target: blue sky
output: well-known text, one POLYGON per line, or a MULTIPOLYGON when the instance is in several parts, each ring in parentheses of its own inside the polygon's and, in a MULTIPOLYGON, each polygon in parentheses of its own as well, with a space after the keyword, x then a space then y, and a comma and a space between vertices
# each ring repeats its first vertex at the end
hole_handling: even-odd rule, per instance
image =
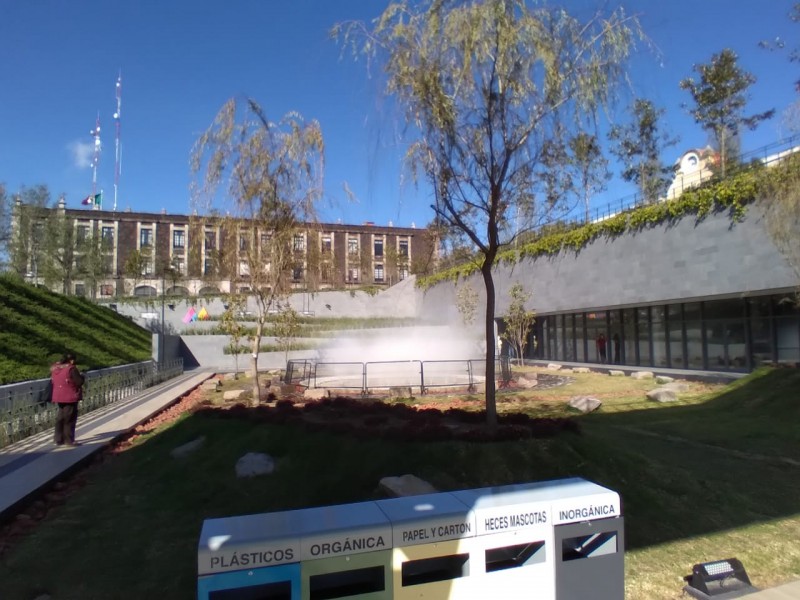
MULTIPOLYGON (((274 120, 293 109, 320 122, 326 143, 325 200, 320 211, 323 221, 425 226, 433 217, 427 192, 402 179, 401 160, 405 145, 402 120, 382 93, 378 80, 369 77, 364 62, 353 63, 328 36, 328 29, 337 21, 375 18, 388 3, 382 0, 168 0, 123 1, 119 0, 0 0, 0 37, 3 41, 0 77, 0 179, 12 193, 22 185, 48 184, 54 198, 63 192, 74 209, 91 190, 91 172, 86 159, 96 115, 100 111, 103 147, 98 172, 98 187, 104 189, 104 208, 110 209, 113 201, 115 81, 121 68, 123 81, 122 120, 123 168, 119 191, 118 210, 189 213, 189 154, 193 144, 228 97, 247 95, 258 100, 274 120), (343 192, 345 182, 355 195, 355 202, 343 192)), ((779 36, 795 47, 800 27, 787 19, 792 0, 629 0, 621 3, 639 18, 661 55, 641 50, 631 64, 632 91, 625 92, 619 113, 633 96, 645 96, 667 110, 664 125, 682 140, 664 159, 672 163, 684 149, 706 145, 707 136, 680 107, 690 96, 678 87, 679 80, 692 74, 692 64, 707 62, 712 54, 728 46, 739 54, 742 67, 758 76, 749 107, 752 112, 775 108, 779 114, 798 97, 792 82, 800 78, 800 65, 789 63, 785 53, 770 53, 758 48, 758 41, 779 36)), ((778 140, 787 133, 779 115, 755 132, 745 132, 742 145, 746 151, 778 140)), ((601 206, 635 191, 616 176, 606 191, 595 198, 592 206, 601 206)), ((561 5, 579 16, 589 16, 600 4, 586 0, 564 0, 561 5)))

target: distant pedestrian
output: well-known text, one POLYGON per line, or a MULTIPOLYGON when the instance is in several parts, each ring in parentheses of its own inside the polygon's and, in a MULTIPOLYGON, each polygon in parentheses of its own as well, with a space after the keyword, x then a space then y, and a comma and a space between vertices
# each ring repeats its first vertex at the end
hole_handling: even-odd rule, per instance
POLYGON ((612 338, 613 348, 614 364, 621 364, 621 357, 620 338, 619 334, 615 333, 612 338))
POLYGON ((82 399, 84 378, 75 365, 76 360, 74 354, 66 354, 61 360, 51 366, 52 402, 57 405, 58 409, 54 433, 54 441, 57 446, 79 446, 75 439, 75 431, 78 413, 78 402, 82 399))
POLYGON ((599 362, 604 363, 606 362, 606 351, 607 341, 605 335, 601 332, 596 341, 596 344, 599 357, 599 362))

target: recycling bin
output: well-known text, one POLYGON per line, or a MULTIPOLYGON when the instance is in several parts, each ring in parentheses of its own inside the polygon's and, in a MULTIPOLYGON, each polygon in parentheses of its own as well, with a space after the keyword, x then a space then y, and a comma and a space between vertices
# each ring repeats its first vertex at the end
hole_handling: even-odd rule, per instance
POLYGON ((300 596, 300 522, 296 511, 282 512, 204 520, 198 548, 198 600, 298 600, 300 596))
POLYGON ((454 492, 454 496, 469 508, 476 522, 476 535, 473 545, 474 560, 470 580, 470 598, 487 598, 552 600, 555 596, 553 569, 553 537, 550 488, 549 482, 476 489, 454 492))
POLYGON ((392 559, 394 598, 400 600, 429 598, 436 599, 446 598, 451 599, 471 597, 470 577, 472 567, 471 544, 475 537, 476 523, 468 507, 450 493, 441 493, 414 496, 378 501, 378 505, 387 516, 392 525, 392 559))
POLYGON ((307 600, 324 600, 342 598, 365 600, 382 600, 392 598, 391 558, 392 532, 388 519, 375 502, 360 503, 313 508, 297 511, 300 524, 300 573, 301 581, 300 598, 307 600))
POLYGON ((558 497, 553 504, 553 522, 555 549, 555 570, 556 600, 577 600, 591 597, 595 600, 624 600, 624 519, 621 514, 621 505, 619 495, 613 491, 588 481, 578 478, 564 481, 558 486, 558 497))

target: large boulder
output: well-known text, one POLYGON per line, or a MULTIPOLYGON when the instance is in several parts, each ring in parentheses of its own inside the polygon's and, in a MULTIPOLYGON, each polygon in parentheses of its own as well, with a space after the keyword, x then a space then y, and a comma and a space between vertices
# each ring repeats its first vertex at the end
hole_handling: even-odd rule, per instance
POLYGON ((646 393, 646 397, 650 400, 657 402, 670 402, 678 400, 677 392, 671 389, 664 387, 660 387, 646 393))
POLYGON ((655 378, 656 383, 660 385, 675 382, 674 378, 668 376, 660 375, 655 378))
POLYGON ((586 367, 577 367, 573 369, 574 374, 575 373, 582 374, 586 374, 591 372, 591 369, 590 369, 586 367))
POLYGON ((609 370, 608 374, 610 375, 608 376, 620 377, 624 377, 625 373, 624 371, 618 370, 609 370))
POLYGON ((654 377, 654 373, 650 371, 635 371, 630 374, 631 378, 639 380, 646 379, 651 379, 654 377))
POLYGON ((587 396, 577 396, 569 399, 568 405, 573 408, 578 410, 583 413, 588 413, 598 409, 602 405, 602 401, 595 397, 587 396))
POLYGON ((223 393, 223 400, 227 401, 231 401, 236 400, 246 391, 238 388, 238 390, 228 390, 223 393))
POLYGON ((516 380, 516 384, 520 387, 524 389, 529 389, 533 388, 539 384, 535 373, 532 378, 528 375, 524 376, 519 376, 516 380))
POLYGON ((661 389, 668 389, 673 391, 677 393, 677 394, 684 393, 688 392, 690 390, 690 386, 688 384, 679 382, 672 382, 661 386, 660 390, 661 389))
POLYGON ((397 497, 413 496, 418 495, 434 493, 438 491, 429 483, 411 474, 407 474, 402 476, 385 477, 380 480, 379 487, 390 496, 397 497))
POLYGON ((554 363, 549 363, 546 368, 549 370, 553 370, 556 371, 561 369, 562 365, 554 363))
POLYGON ((275 467, 274 459, 268 455, 263 453, 256 453, 247 453, 238 460, 235 467, 237 478, 253 477, 261 475, 270 474, 274 471, 275 467))

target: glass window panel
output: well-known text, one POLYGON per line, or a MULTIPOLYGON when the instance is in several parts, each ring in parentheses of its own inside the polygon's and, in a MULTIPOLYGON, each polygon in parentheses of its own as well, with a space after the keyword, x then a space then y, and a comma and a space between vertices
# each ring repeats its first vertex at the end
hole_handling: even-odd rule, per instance
POLYGON ((695 320, 699 321, 701 318, 701 306, 699 302, 694 302, 690 303, 684 303, 684 315, 683 317, 686 321, 695 320))
POLYGON ((622 356, 622 324, 619 310, 611 310, 609 313, 609 336, 607 353, 609 362, 616 364, 621 364, 622 356))
POLYGON ((685 327, 686 329, 686 335, 688 368, 695 369, 704 369, 703 358, 702 333, 701 322, 698 320, 686 321, 685 327))
POLYGON ((565 331, 566 335, 565 352, 565 360, 570 361, 575 361, 576 359, 574 349, 575 332, 574 321, 574 315, 570 314, 565 316, 565 331))
POLYGON ((770 316, 770 307, 772 296, 763 296, 761 297, 751 298, 747 299, 748 309, 748 313, 751 318, 768 317, 770 316))
POLYGON ((586 314, 589 360, 591 362, 605 363, 608 359, 608 342, 606 316, 605 311, 594 311, 586 314))
POLYGON ((638 321, 638 346, 640 359, 639 364, 642 365, 647 366, 651 365, 651 358, 649 340, 650 342, 649 331, 649 308, 638 309, 637 319, 638 321))
POLYGON ((778 295, 773 297, 774 299, 774 312, 775 316, 789 316, 800 315, 800 306, 797 304, 795 295, 778 295))
POLYGON ((726 324, 727 349, 728 353, 729 367, 735 370, 745 370, 747 366, 746 353, 746 340, 744 322, 741 320, 730 320, 726 324))
POLYGON ((725 348, 724 321, 716 320, 714 321, 705 321, 707 351, 708 357, 708 368, 712 370, 727 369, 727 364, 725 348))
POLYGON ((667 359, 666 346, 665 311, 665 307, 660 306, 651 307, 652 328, 653 362, 654 366, 665 367, 669 366, 667 359))
POLYGON ((679 304, 671 304, 667 306, 670 321, 674 319, 679 320, 682 318, 681 305, 679 304))
POLYGON ((734 318, 739 318, 743 317, 743 303, 742 299, 729 299, 725 300, 709 301, 705 302, 705 317, 708 319, 734 318))
POLYGON ((683 348, 683 339, 682 322, 679 317, 670 316, 669 327, 670 358, 672 368, 685 368, 683 348))
POLYGON ((778 362, 800 362, 800 318, 796 317, 783 317, 775 319, 778 362))
POLYGON ((584 351, 584 314, 580 313, 575 315, 575 330, 576 352, 576 360, 580 362, 585 362, 586 359, 584 351))
POLYGON ((770 320, 763 318, 755 318, 750 321, 752 343, 751 348, 751 360, 754 367, 764 363, 772 362, 773 358, 772 353, 772 343, 770 327, 770 320))
POLYGON ((563 315, 557 315, 555 318, 556 324, 554 332, 554 343, 555 347, 554 349, 556 360, 564 360, 563 333, 563 315))
POLYGON ((625 364, 636 365, 636 341, 635 329, 636 309, 625 309, 623 312, 623 336, 624 350, 622 358, 625 364))

